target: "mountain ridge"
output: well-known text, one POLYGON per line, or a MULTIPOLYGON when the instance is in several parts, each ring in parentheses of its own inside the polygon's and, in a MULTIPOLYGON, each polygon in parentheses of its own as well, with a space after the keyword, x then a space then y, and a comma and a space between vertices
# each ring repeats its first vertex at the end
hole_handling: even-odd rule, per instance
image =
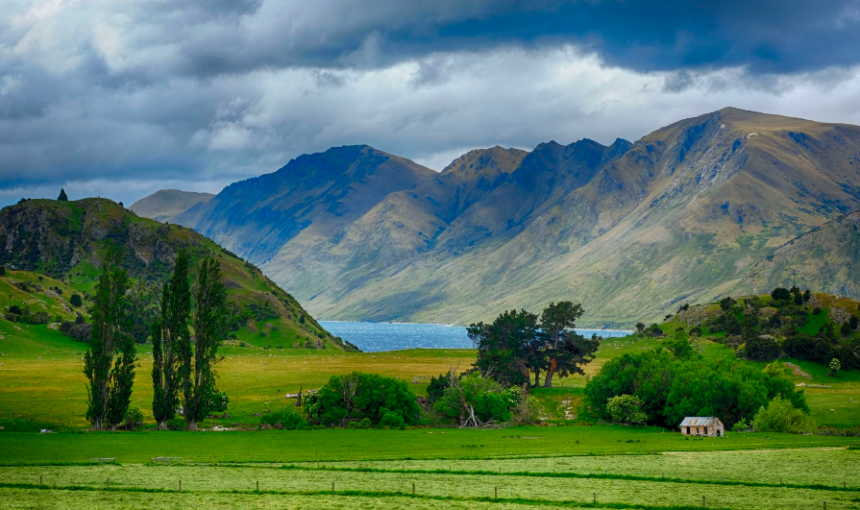
MULTIPOLYGON (((727 108, 669 124, 632 143, 619 139, 607 147, 586 138, 565 146, 549 141, 529 152, 498 147, 474 150, 456 159, 440 173, 422 174, 411 187, 374 195, 346 221, 323 223, 282 243, 263 260, 263 270, 279 283, 295 292, 313 311, 329 319, 404 320, 463 323, 486 318, 511 307, 539 307, 552 300, 573 299, 590 303, 583 323, 593 326, 628 326, 642 319, 655 319, 681 301, 712 300, 750 279, 744 270, 769 254, 773 249, 840 216, 860 210, 860 126, 833 124, 727 108)), ((804 286, 816 288, 813 274, 804 286)))

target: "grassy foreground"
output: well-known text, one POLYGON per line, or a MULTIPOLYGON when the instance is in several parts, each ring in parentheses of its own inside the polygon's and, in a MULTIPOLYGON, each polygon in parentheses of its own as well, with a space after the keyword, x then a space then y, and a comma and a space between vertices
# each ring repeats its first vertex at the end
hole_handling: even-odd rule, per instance
POLYGON ((803 509, 820 508, 824 501, 836 510, 860 508, 860 482, 855 478, 860 451, 841 448, 803 448, 787 452, 782 450, 732 451, 602 455, 577 455, 523 458, 457 460, 294 463, 219 463, 72 465, 0 466, 0 507, 7 508, 379 508, 444 509, 523 508, 637 508, 645 510, 679 510, 706 507, 749 509, 766 508, 803 509))

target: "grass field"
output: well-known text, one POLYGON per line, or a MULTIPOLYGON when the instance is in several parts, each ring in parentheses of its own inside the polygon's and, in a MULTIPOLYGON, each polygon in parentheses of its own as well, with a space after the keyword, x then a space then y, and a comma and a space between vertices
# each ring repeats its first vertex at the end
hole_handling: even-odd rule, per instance
MULTIPOLYGON (((860 508, 860 480, 857 476, 858 450, 814 447, 778 449, 706 451, 670 452, 639 454, 629 442, 620 443, 626 448, 618 454, 590 455, 581 454, 491 457, 485 453, 474 459, 324 461, 316 462, 217 462, 187 459, 172 465, 148 462, 98 465, 28 465, 0 466, 0 508, 409 508, 414 509, 553 508, 639 508, 649 510, 700 508, 704 503, 710 508, 758 509, 763 508, 805 509, 827 507, 840 510, 860 508)), ((615 437, 638 437, 658 448, 671 446, 670 439, 653 437, 678 435, 609 427, 567 427, 556 430, 553 440, 578 438, 596 445, 615 437)), ((399 435, 392 431, 332 431, 343 437, 353 435, 367 455, 375 452, 360 440, 366 435, 380 446, 389 442, 377 434, 399 435)), ((332 444, 324 435, 316 442, 298 432, 278 432, 282 440, 292 439, 292 445, 332 444)), ((725 447, 739 446, 744 442, 756 444, 764 438, 753 434, 735 435, 726 439, 725 447)), ((282 456, 300 456, 307 448, 298 447, 280 452, 282 456)), ((256 437, 257 446, 273 442, 275 433, 256 437)), ((100 442, 112 436, 106 434, 77 435, 100 442)), ((224 434, 195 434, 204 442, 224 434)), ((538 434, 548 428, 518 429, 538 434)), ((331 456, 343 455, 340 450, 330 449, 331 456)), ((43 446, 42 455, 52 448, 43 446)), ((173 441, 178 435, 165 435, 173 441)))

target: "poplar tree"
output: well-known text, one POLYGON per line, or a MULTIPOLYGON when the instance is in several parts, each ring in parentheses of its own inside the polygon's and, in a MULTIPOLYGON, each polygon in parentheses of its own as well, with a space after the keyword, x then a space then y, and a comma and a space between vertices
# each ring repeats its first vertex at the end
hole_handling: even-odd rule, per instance
POLYGON ((167 430, 167 422, 174 418, 179 402, 179 396, 182 368, 180 350, 185 346, 190 344, 191 291, 189 281, 189 259, 186 251, 182 250, 178 255, 172 276, 163 286, 161 301, 160 314, 153 324, 151 330, 153 350, 153 414, 158 426, 158 430, 167 430))
POLYGON ((94 430, 104 430, 107 424, 114 430, 121 423, 128 408, 135 375, 136 350, 130 330, 131 323, 127 298, 128 278, 126 270, 121 267, 121 251, 110 245, 102 263, 102 271, 97 288, 92 314, 92 328, 90 344, 85 356, 84 372, 88 379, 88 406, 86 417, 94 430), (119 354, 114 363, 114 356, 119 354))
POLYGON ((217 375, 213 367, 224 358, 217 356, 217 350, 227 331, 228 310, 226 304, 226 291, 221 278, 220 262, 212 257, 201 261, 193 291, 194 302, 193 321, 194 336, 193 341, 182 342, 181 354, 184 403, 183 407, 187 430, 196 431, 200 420, 205 419, 212 404, 211 397, 215 392, 215 379, 217 375))

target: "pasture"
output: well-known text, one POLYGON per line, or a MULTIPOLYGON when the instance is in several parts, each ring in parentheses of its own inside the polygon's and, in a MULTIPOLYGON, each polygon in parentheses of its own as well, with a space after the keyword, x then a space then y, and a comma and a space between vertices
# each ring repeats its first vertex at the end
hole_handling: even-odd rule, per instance
MULTIPOLYGON (((322 435, 303 437, 299 432, 257 433, 242 433, 256 438, 255 445, 286 442, 297 447, 284 449, 275 457, 301 457, 311 443, 328 446, 326 461, 302 462, 269 459, 230 461, 188 458, 173 464, 146 461, 98 465, 0 465, 0 507, 7 508, 335 508, 481 509, 486 508, 637 508, 648 510, 707 508, 743 509, 780 508, 795 510, 827 508, 840 510, 860 508, 860 483, 856 469, 860 451, 843 447, 801 446, 799 441, 772 436, 768 449, 731 451, 731 447, 756 446, 765 439, 754 434, 733 434, 720 449, 707 450, 707 441, 692 451, 659 451, 643 454, 636 451, 637 443, 621 442, 619 453, 585 454, 578 452, 534 455, 523 445, 500 457, 488 452, 469 452, 467 459, 451 450, 454 443, 481 437, 455 434, 447 441, 429 440, 442 457, 430 460, 380 459, 391 452, 365 448, 372 443, 383 447, 398 431, 333 431, 360 443, 363 460, 337 461, 343 453, 322 435), (792 443, 796 448, 781 449, 792 443)), ((577 437, 596 445, 610 441, 603 427, 561 427, 544 437, 546 445, 561 447, 577 437)), ((644 430, 623 430, 607 427, 610 437, 635 437, 656 447, 672 447, 670 438, 657 439, 660 433, 644 430)), ((218 436, 224 447, 232 442, 223 434, 194 434, 205 443, 218 436)), ((109 445, 109 434, 89 434, 82 437, 109 445)), ((407 443, 415 446, 419 438, 406 431, 407 443)), ((516 430, 537 434, 549 429, 545 427, 516 430)), ((491 434, 487 442, 499 442, 502 438, 491 434)), ((44 458, 51 447, 37 449, 44 458)), ((395 450, 407 444, 395 439, 395 450)), ((310 431, 312 435, 329 431, 310 431)))

